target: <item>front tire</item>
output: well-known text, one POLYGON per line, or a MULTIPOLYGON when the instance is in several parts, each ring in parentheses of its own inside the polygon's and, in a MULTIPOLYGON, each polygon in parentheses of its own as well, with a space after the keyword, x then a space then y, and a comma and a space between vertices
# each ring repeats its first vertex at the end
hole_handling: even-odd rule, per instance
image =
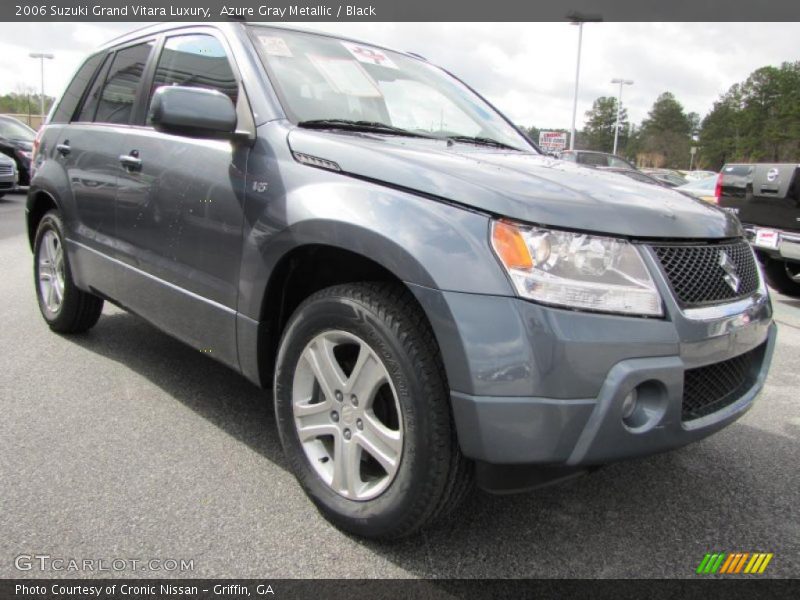
POLYGON ((778 292, 785 295, 795 297, 800 297, 800 264, 796 263, 788 263, 783 261, 772 259, 767 259, 763 265, 765 277, 769 285, 778 292))
POLYGON ((79 333, 87 330, 96 324, 102 311, 103 299, 78 289, 73 280, 67 253, 64 244, 63 225, 58 211, 52 210, 44 215, 39 223, 34 244, 34 280, 40 312, 51 330, 61 333, 79 333))
POLYGON ((458 447, 449 407, 448 388, 436 342, 420 308, 406 289, 395 284, 359 283, 326 288, 305 300, 291 317, 280 344, 275 377, 275 409, 281 441, 295 475, 312 501, 329 522, 348 532, 371 538, 395 538, 409 535, 455 508, 469 490, 473 471, 458 447))

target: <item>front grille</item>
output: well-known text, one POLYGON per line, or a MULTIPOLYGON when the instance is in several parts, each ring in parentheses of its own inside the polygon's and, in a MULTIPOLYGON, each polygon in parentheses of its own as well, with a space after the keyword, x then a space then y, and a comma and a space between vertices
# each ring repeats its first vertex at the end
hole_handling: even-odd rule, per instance
POLYGON ((765 343, 755 349, 731 359, 702 367, 686 370, 684 376, 684 387, 682 405, 682 421, 689 421, 709 415, 735 402, 754 384, 764 356, 765 343))
POLYGON ((0 164, 0 175, 9 175, 13 174, 13 169, 14 169, 13 165, 9 164, 0 164))
POLYGON ((656 245, 652 247, 675 294, 683 306, 694 306, 732 301, 748 296, 757 290, 759 286, 758 268, 752 251, 745 240, 735 242, 709 245, 656 245), (732 276, 739 278, 738 287, 734 288, 729 282, 732 276), (727 271, 723 266, 723 261, 727 264, 727 271), (723 260, 726 254, 729 260, 723 260))

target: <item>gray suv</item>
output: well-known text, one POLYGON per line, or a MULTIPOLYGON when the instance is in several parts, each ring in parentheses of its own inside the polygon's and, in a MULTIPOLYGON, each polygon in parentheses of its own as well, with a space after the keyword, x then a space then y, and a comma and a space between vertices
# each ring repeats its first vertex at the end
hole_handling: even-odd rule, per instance
POLYGON ((387 538, 407 535, 453 511, 474 485, 497 492, 523 489, 584 472, 603 463, 677 448, 723 428, 747 412, 764 383, 775 341, 771 304, 755 259, 735 216, 677 193, 546 156, 484 98, 448 72, 416 56, 331 36, 242 23, 152 26, 115 40, 85 60, 37 138, 26 214, 38 303, 46 322, 55 333, 81 333, 96 324, 105 300, 131 311, 273 393, 279 437, 299 482, 327 520, 358 535, 387 538))

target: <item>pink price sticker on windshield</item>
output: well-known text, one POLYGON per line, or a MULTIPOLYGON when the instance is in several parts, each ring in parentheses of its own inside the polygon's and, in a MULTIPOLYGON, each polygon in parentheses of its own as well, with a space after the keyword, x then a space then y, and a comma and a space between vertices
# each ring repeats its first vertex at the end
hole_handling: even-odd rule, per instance
POLYGON ((395 69, 397 69, 396 64, 383 52, 375 48, 360 45, 348 42, 341 42, 344 47, 350 52, 352 56, 362 63, 370 64, 395 69))

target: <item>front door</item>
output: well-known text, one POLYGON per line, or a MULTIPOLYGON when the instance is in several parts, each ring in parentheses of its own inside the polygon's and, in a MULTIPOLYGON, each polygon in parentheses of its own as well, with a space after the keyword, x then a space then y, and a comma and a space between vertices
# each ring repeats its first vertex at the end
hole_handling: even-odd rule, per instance
MULTIPOLYGON (((233 366, 238 366, 235 339, 235 321, 243 219, 242 202, 248 147, 228 141, 192 138, 155 131, 146 116, 142 126, 133 128, 125 138, 122 159, 124 164, 117 197, 117 233, 121 260, 130 267, 123 270, 123 294, 129 307, 199 350, 233 366)), ((239 86, 223 43, 212 34, 177 34, 165 40, 156 67, 150 96, 159 86, 172 85, 212 88, 227 94, 235 104, 238 100, 239 86)))

